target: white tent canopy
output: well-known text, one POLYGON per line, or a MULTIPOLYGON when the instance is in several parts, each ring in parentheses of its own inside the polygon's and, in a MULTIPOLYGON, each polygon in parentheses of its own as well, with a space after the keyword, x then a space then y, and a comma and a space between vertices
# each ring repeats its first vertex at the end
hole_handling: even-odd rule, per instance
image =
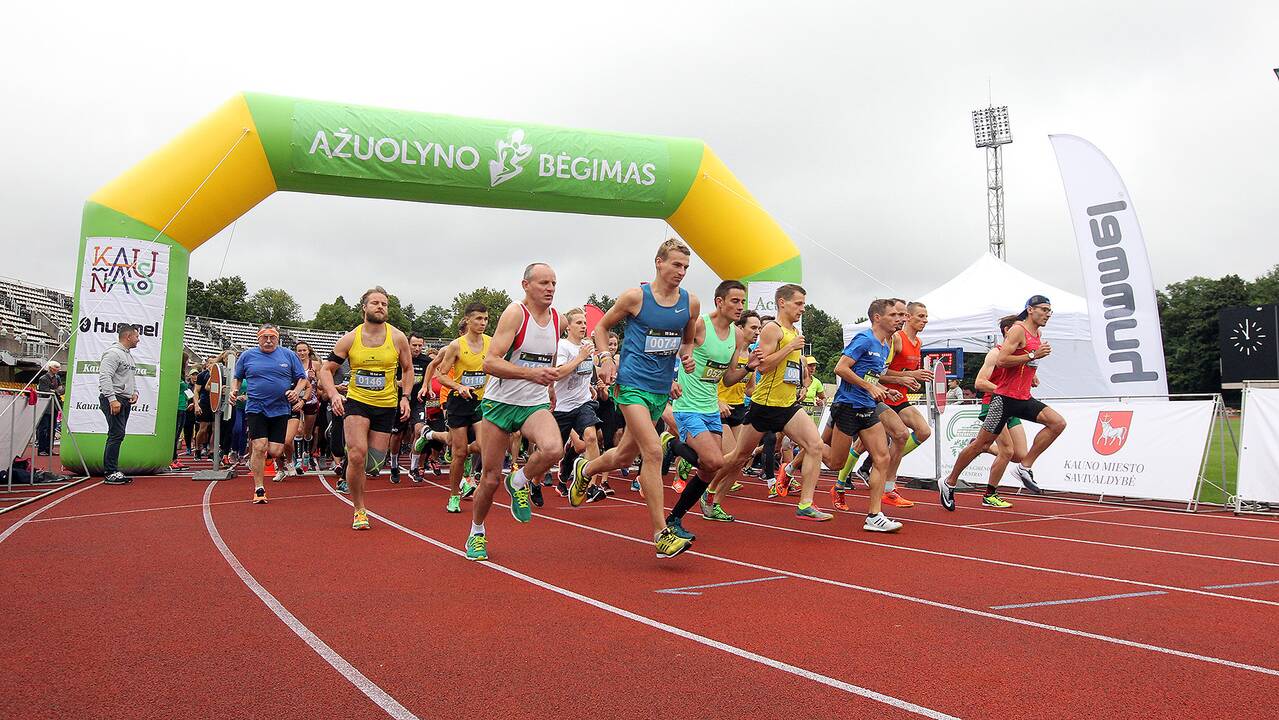
MULTIPOLYGON (((1042 335, 1052 346, 1053 354, 1039 365, 1040 396, 1088 396, 1107 395, 1110 391, 1098 367, 1092 350, 1087 305, 1084 298, 1033 278, 990 254, 984 253, 957 276, 917 300, 925 304, 929 311, 929 324, 921 335, 925 347, 962 347, 966 353, 985 353, 997 339, 999 318, 1021 311, 1027 298, 1038 293, 1051 299, 1054 313, 1042 335)), ((843 325, 845 344, 868 323, 843 325)), ((965 378, 964 385, 970 386, 973 378, 965 378)))

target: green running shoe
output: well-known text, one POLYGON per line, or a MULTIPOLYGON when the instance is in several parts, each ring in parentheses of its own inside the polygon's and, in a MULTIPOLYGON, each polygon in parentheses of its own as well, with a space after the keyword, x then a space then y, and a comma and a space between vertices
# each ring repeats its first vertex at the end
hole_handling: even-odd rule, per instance
POLYGON ((469 560, 478 561, 486 561, 488 558, 486 547, 487 541, 485 534, 473 534, 468 537, 466 544, 466 555, 469 560))
POLYGON ((703 517, 708 520, 723 522, 733 522, 735 517, 725 512, 717 502, 711 507, 709 512, 703 510, 703 517))
POLYGON ((509 472, 504 479, 504 484, 512 499, 510 507, 513 518, 522 523, 530 522, 532 515, 530 503, 530 492, 528 486, 518 489, 513 488, 512 482, 515 472, 509 472))
POLYGON ((710 495, 709 491, 705 491, 699 498, 699 502, 703 516, 706 516, 712 512, 713 503, 710 502, 710 495))
POLYGON ((670 527, 665 527, 655 538, 656 557, 660 559, 671 558, 676 556, 691 548, 692 542, 684 538, 679 537, 670 527))
POLYGON ((797 507, 796 512, 797 517, 819 521, 829 521, 834 517, 832 514, 823 512, 815 506, 811 504, 807 506, 797 507))
POLYGON ((679 537, 691 541, 696 539, 696 535, 687 530, 683 527, 681 518, 669 518, 667 521, 667 528, 675 533, 679 537))
POLYGON ((675 436, 668 432, 663 431, 660 435, 659 438, 661 453, 664 457, 669 445, 675 436))
POLYGON ((470 499, 474 494, 477 489, 477 483, 473 483, 469 480, 464 478, 459 485, 459 493, 462 499, 470 499))
POLYGON ((444 463, 449 464, 452 460, 452 456, 451 447, 446 447, 444 454, 444 463))
POLYGON ((464 477, 468 477, 472 476, 472 457, 468 454, 464 461, 463 474, 464 477))
POLYGON ((676 471, 678 479, 686 483, 690 478, 694 470, 694 466, 682 457, 677 459, 676 466, 676 471))
POLYGON ((460 504, 460 495, 451 495, 446 506, 446 511, 450 513, 461 513, 460 504))
POLYGON ((730 493, 739 491, 744 485, 739 481, 735 481, 729 490, 730 493))
POLYGON ((419 454, 425 451, 427 441, 426 438, 426 432, 431 432, 427 430, 414 441, 413 452, 419 454))

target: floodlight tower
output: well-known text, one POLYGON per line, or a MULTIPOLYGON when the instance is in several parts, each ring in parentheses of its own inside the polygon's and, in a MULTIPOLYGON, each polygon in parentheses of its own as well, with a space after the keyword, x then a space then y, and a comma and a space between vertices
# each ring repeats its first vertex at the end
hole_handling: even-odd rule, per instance
POLYGON ((976 148, 986 148, 987 158, 988 220, 989 252, 1003 260, 1006 254, 1005 241, 1005 222, 1001 147, 1012 142, 1007 106, 989 107, 972 111, 973 128, 976 148))

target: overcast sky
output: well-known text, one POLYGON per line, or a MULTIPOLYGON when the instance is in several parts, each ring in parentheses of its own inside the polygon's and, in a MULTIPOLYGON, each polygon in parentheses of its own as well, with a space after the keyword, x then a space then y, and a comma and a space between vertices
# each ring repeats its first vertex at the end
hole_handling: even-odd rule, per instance
MULTIPOLYGON (((82 203, 91 193, 242 89, 404 109, 638 133, 697 137, 706 141, 790 234, 802 252, 810 301, 849 322, 883 289, 845 263, 854 263, 909 298, 957 274, 987 248, 984 152, 973 148, 970 111, 988 102, 1009 105, 1015 142, 1005 152, 1008 260, 1047 282, 1078 292, 1083 284, 1049 132, 1084 136, 1109 156, 1129 187, 1159 287, 1196 274, 1254 276, 1279 262, 1279 79, 1279 3, 1075 2, 815 3, 683 2, 308 4, 285 10, 272 3, 173 4, 97 3, 70 9, 46 2, 8 6, 0 60, 0 130, 7 146, 0 165, 2 275, 71 290, 82 203)), ((238 273, 255 289, 281 286, 299 299, 306 317, 340 292, 350 299, 377 282, 421 309, 483 284, 518 295, 519 270, 531 260, 547 260, 559 271, 561 308, 580 303, 592 290, 612 294, 651 277, 653 249, 669 231, 662 221, 563 215, 279 193, 263 202, 230 228, 192 254, 193 278, 238 273)), ((685 285, 707 297, 717 280, 697 262, 685 285)))

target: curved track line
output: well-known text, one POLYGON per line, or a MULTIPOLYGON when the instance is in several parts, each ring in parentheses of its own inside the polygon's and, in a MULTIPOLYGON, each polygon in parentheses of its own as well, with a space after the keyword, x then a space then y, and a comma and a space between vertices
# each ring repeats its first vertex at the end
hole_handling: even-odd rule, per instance
MULTIPOLYGON (((953 716, 855 685, 703 636, 615 606, 492 562, 475 563, 541 588, 658 630, 779 670, 934 720, 959 720, 953 716)), ((408 535, 454 555, 465 558, 465 552, 417 532, 379 514, 369 511, 370 516, 408 535)), ((320 482, 332 495, 349 506, 354 505, 348 498, 337 493, 321 477, 320 482)), ((442 486, 426 481, 430 485, 442 486)))
POLYGON ((205 525, 211 539, 228 564, 247 587, 290 629, 330 665, 390 716, 399 720, 420 720, 416 716, 364 675, 317 636, 289 611, 246 570, 222 538, 213 520, 209 499, 217 480, 209 483, 203 497, 202 508, 205 525))
MULTIPOLYGON (((690 550, 689 554, 759 571, 785 575, 818 583, 830 585, 980 617, 1133 648, 1279 677, 1279 670, 1145 643, 1008 616, 875 588, 848 583, 841 581, 690 550)), ((644 545, 651 545, 651 540, 645 540, 539 513, 533 513, 538 517, 554 522, 644 545)), ((428 483, 441 488, 448 489, 434 483, 428 483)), ((495 501, 495 505, 509 507, 495 501)), ((623 501, 638 504, 634 501, 623 501)))
MULTIPOLYGON (((970 525, 950 523, 911 518, 907 522, 944 527, 958 528, 991 533, 1113 548, 1202 559, 1279 568, 1279 563, 1230 557, 1121 544, 1075 538, 1046 535, 970 525)), ((769 504, 783 505, 793 507, 790 503, 740 496, 736 496, 735 500, 769 504)), ((863 495, 853 494, 853 497, 867 498, 863 495)), ((848 514, 861 514, 850 511, 848 514)))
POLYGON ((85 491, 102 484, 100 480, 99 482, 82 488, 51 502, 47 505, 43 506, 17 521, 0 534, 0 543, 2 543, 22 526, 45 511, 85 491))

